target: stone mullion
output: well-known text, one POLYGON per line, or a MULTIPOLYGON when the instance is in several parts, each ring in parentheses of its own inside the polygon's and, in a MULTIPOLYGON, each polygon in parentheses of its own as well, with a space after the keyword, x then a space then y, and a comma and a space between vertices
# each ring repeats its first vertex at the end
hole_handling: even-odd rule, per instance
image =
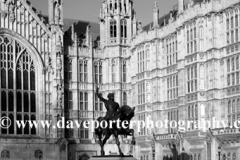
MULTIPOLYGON (((2 63, 3 63, 1 58, 2 50, 1 48, 0 57, 0 74, 1 76, 1 72, 2 66, 1 68, 2 63)), ((1 89, 0 92, 0 105, 2 105, 2 93, 1 95, 2 91, 1 89)), ((0 106, 0 117, 2 117, 2 111, 0 106)), ((1 88, 1 77, 0 79, 0 90, 1 88)), ((0 130, 0 135, 1 133, 1 128, 0 130)), ((0 20, 1 22, 1 18, 0 20)), ((2 15, 1 14, 1 16, 2 16, 2 15)), ((1 24, 0 23, 0 25, 1 25, 1 24)), ((0 45, 1 45, 1 44, 0 43, 0 45)))
MULTIPOLYGON (((8 74, 9 70, 8 63, 9 59, 8 58, 8 51, 7 53, 8 47, 10 45, 6 45, 6 53, 5 51, 6 57, 6 105, 7 103, 6 108, 6 115, 8 118, 9 114, 8 116, 9 112, 9 107, 8 109, 9 103, 9 91, 8 82, 9 82, 8 78, 8 74)), ((5 129, 7 130, 7 134, 9 134, 9 129, 5 129)))
MULTIPOLYGON (((16 54, 17 56, 16 49, 16 41, 13 41, 13 79, 15 80, 13 85, 14 93, 13 91, 14 97, 14 115, 13 113, 14 117, 14 122, 16 122, 17 118, 17 109, 16 109, 18 104, 17 103, 17 90, 16 81, 17 77, 16 76, 17 67, 16 63, 17 65, 16 61, 17 59, 15 58, 17 58, 16 54)), ((14 133, 16 136, 17 132, 17 127, 18 126, 14 125, 14 133)))

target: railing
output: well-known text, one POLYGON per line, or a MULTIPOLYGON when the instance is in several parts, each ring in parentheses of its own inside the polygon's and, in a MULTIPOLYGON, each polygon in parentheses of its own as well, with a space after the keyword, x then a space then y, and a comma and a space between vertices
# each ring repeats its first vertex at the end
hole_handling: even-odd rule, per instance
POLYGON ((213 135, 219 135, 234 134, 239 134, 240 133, 240 129, 234 128, 229 128, 223 129, 224 128, 220 129, 214 129, 213 131, 213 135))
POLYGON ((167 140, 176 139, 176 134, 159 134, 161 135, 156 135, 155 139, 156 137, 156 140, 167 140))
POLYGON ((99 117, 103 117, 105 114, 105 112, 101 111, 70 111, 67 116, 71 117, 86 118, 93 118, 97 119, 99 117))

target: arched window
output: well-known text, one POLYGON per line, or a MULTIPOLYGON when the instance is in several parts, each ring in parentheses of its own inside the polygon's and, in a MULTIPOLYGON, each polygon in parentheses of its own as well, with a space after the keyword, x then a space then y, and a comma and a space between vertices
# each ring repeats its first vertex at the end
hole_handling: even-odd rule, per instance
POLYGON ((126 82, 127 72, 126 63, 123 63, 123 82, 126 82))
POLYGON ((110 38, 113 38, 117 37, 117 33, 116 20, 114 19, 113 18, 110 22, 110 38))
POLYGON ((88 71, 88 68, 87 61, 85 61, 84 66, 84 82, 88 82, 88 75, 87 77, 88 73, 87 75, 88 71))
POLYGON ((194 107, 193 105, 191 111, 192 109, 192 117, 196 117, 195 116, 194 114, 196 113, 194 113, 195 111, 194 107))
POLYGON ((199 152, 198 156, 198 160, 201 160, 201 154, 199 152))
POLYGON ((68 101, 69 99, 68 103, 69 101, 68 108, 70 110, 74 109, 73 108, 73 95, 72 91, 69 91, 68 94, 68 99, 69 97, 68 101))
POLYGON ((231 101, 229 101, 228 104, 228 114, 231 114, 231 101))
POLYGON ((227 76, 227 84, 229 87, 231 83, 230 74, 227 76))
MULTIPOLYGON (((1 35, 0 38, 0 101, 0 107, 1 117, 6 116, 13 120, 16 118, 18 120, 32 120, 31 117, 36 117, 36 102, 35 79, 35 67, 32 59, 27 49, 23 47, 16 41, 6 36, 1 35), (16 68, 15 70, 14 64, 16 64, 16 68), (19 56, 19 59, 15 58, 19 56)), ((35 128, 30 129, 28 125, 24 128, 16 128, 13 122, 8 129, 1 129, 2 133, 0 134, 30 134, 32 133, 36 135, 35 128)))
POLYGON ((112 82, 115 83, 116 81, 116 68, 115 64, 112 64, 112 82))
POLYGON ((236 60, 236 70, 239 70, 239 57, 237 55, 236 60))
POLYGON ((234 26, 234 19, 235 18, 231 17, 231 30, 234 26))
POLYGON ((235 18, 235 27, 238 27, 238 15, 236 15, 235 18))
POLYGON ((80 130, 80 134, 79 132, 80 135, 78 136, 82 139, 88 139, 89 137, 89 124, 84 121, 81 123, 80 130))
POLYGON ((200 26, 199 31, 199 38, 202 39, 204 38, 204 31, 203 26, 200 26))
POLYGON ((127 105, 127 93, 125 92, 123 92, 123 105, 127 105))
POLYGON ((1 154, 1 158, 4 159, 9 159, 10 157, 10 152, 7 150, 2 150, 1 154))
POLYGON ((188 118, 191 118, 191 115, 190 106, 188 106, 188 118))
POLYGON ((226 27, 228 31, 229 29, 229 19, 227 19, 226 27))
POLYGON ((232 67, 232 71, 236 70, 235 69, 235 59, 233 57, 231 63, 232 67))
POLYGON ((149 48, 146 52, 147 64, 147 70, 150 70, 150 52, 149 48))
POLYGON ((69 61, 68 66, 68 70, 69 74, 68 72, 69 76, 68 74, 68 80, 71 81, 72 81, 72 63, 73 62, 69 61))
POLYGON ((196 103, 195 108, 195 118, 198 118, 198 105, 196 103))
POLYGON ((198 155, 194 154, 194 160, 197 160, 197 156, 198 155))
POLYGON ((233 153, 232 158, 232 160, 236 160, 236 153, 233 153))
POLYGON ((227 155, 223 154, 222 160, 226 160, 226 156, 227 155))
POLYGON ((235 100, 233 100, 232 103, 232 113, 235 113, 236 112, 235 107, 236 109, 235 104, 235 100))
POLYGON ((123 38, 127 38, 127 21, 124 19, 122 19, 121 22, 121 37, 123 38))
POLYGON ((237 99, 237 113, 239 113, 240 111, 240 99, 237 99))
MULTIPOLYGON (((194 160, 193 159, 192 153, 190 156, 190 160, 194 160)), ((183 154, 184 154, 184 153, 183 152, 183 154)))
POLYGON ((227 72, 230 72, 230 59, 228 59, 227 62, 227 72))
POLYGON ((84 108, 86 112, 88 109, 88 93, 86 91, 84 95, 85 105, 84 103, 85 108, 84 108))
POLYGON ((84 111, 88 110, 88 93, 87 92, 83 93, 85 92, 80 92, 79 95, 80 99, 79 97, 80 101, 80 105, 79 110, 81 111, 86 110, 84 111))
POLYGON ((227 160, 231 160, 231 153, 228 153, 227 158, 227 160))
POLYGON ((81 112, 84 108, 84 105, 83 92, 80 92, 79 97, 80 95, 80 105, 79 109, 81 112))

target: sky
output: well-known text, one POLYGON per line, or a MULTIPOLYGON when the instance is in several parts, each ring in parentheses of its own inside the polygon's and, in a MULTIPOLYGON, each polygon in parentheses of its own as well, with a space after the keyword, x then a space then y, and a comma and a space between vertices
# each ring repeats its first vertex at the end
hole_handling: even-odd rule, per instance
MULTIPOLYGON (((63 0, 64 14, 64 18, 68 18, 82 20, 90 21, 94 22, 98 22, 98 20, 100 9, 101 4, 103 0, 63 0)), ((155 2, 156 1, 158 2, 158 4, 160 12, 160 16, 162 16, 170 11, 174 5, 176 5, 178 0, 139 0, 134 0, 134 7, 136 11, 137 15, 137 19, 141 21, 143 25, 147 25, 148 23, 152 22, 153 17, 153 13, 152 13, 155 2)), ((31 5, 37 9, 37 11, 41 11, 43 15, 48 15, 48 0, 28 0, 33 4, 31 5)))

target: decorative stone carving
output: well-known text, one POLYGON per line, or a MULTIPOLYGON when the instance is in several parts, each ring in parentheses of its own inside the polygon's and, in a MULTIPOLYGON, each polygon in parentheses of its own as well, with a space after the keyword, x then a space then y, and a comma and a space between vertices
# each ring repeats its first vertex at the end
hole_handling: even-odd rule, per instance
POLYGON ((58 52, 62 52, 62 39, 60 35, 59 36, 56 42, 56 51, 58 52))
POLYGON ((55 24, 59 24, 61 17, 61 12, 60 5, 57 3, 55 7, 55 24))
POLYGON ((10 2, 9 5, 9 19, 11 22, 15 20, 15 16, 14 9, 15 11, 15 6, 13 2, 10 2))
POLYGON ((58 109, 62 109, 63 105, 63 98, 64 100, 63 96, 64 92, 64 87, 63 89, 62 83, 61 83, 57 85, 57 95, 58 107, 57 105, 58 109))
POLYGON ((61 54, 59 51, 57 54, 57 62, 56 66, 57 74, 57 78, 58 80, 62 80, 62 63, 61 54))

